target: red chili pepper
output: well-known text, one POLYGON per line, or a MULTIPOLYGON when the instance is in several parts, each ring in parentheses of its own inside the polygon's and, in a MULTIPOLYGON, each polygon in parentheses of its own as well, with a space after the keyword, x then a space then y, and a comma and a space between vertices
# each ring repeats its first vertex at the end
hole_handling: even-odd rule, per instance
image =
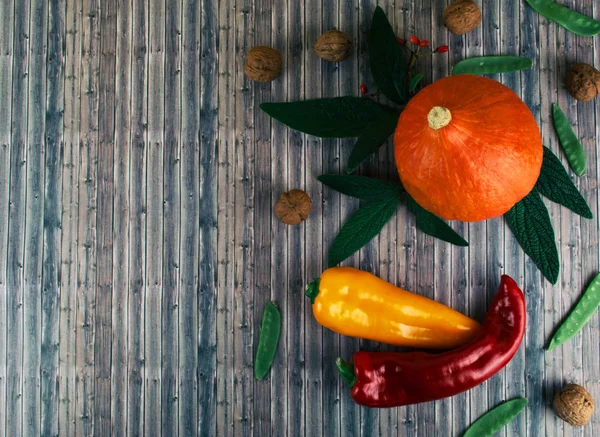
POLYGON ((461 347, 442 354, 433 354, 422 352, 396 353, 392 352, 356 352, 353 357, 353 365, 338 359, 337 366, 343 378, 352 385, 351 395, 356 403, 371 407, 388 407, 401 406, 436 400, 455 395, 477 386, 495 374, 511 360, 522 342, 526 325, 526 307, 523 294, 513 279, 503 274, 499 289, 479 333, 472 341, 461 347))
POLYGON ((397 37, 397 40, 400 45, 405 46, 406 42, 407 41, 399 37, 397 37))
POLYGON ((415 45, 419 45, 420 41, 420 40, 417 36, 413 35, 409 38, 410 43, 414 44, 415 45))
POLYGON ((436 50, 436 52, 440 53, 444 53, 449 51, 449 47, 446 45, 441 45, 443 46, 439 46, 436 50))
POLYGON ((368 90, 367 86, 364 83, 360 85, 360 92, 363 94, 367 94, 368 90))
POLYGON ((420 46, 425 48, 429 46, 429 41, 427 40, 421 40, 419 43, 420 46))

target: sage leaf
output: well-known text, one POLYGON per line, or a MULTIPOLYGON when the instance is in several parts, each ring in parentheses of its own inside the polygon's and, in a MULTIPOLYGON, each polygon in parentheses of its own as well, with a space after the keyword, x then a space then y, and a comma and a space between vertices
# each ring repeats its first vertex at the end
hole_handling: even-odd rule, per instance
POLYGON ((360 135, 352 150, 348 160, 347 169, 347 173, 351 173, 355 171, 361 163, 369 156, 377 151, 395 131, 398 122, 399 112, 393 111, 384 111, 382 116, 377 120, 372 122, 360 135))
POLYGON ((452 70, 451 75, 464 74, 475 74, 479 75, 486 74, 494 74, 518 71, 523 69, 530 68, 534 63, 529 59, 516 56, 484 56, 482 57, 474 57, 465 59, 457 63, 452 70))
POLYGON ((503 428, 521 413, 526 407, 528 403, 527 398, 518 398, 503 403, 489 411, 482 416, 468 428, 462 437, 491 437, 503 428))
POLYGON ((600 274, 598 274, 587 288, 578 302, 560 326, 552 338, 547 350, 550 351, 566 342, 576 335, 589 321, 594 315, 600 305, 600 274))
POLYGON ((363 176, 358 176, 334 174, 319 175, 317 179, 324 184, 343 194, 364 200, 371 201, 383 200, 398 196, 404 191, 402 184, 395 182, 390 182, 363 176))
POLYGON ((368 47, 370 70, 379 89, 384 94, 391 100, 399 104, 403 104, 407 102, 409 98, 406 67, 401 47, 383 9, 378 6, 375 10, 371 24, 368 40, 368 47))
POLYGON ((553 284, 557 282, 560 266, 554 232, 548 211, 540 196, 539 191, 534 187, 532 191, 505 214, 506 221, 524 251, 535 263, 546 278, 553 284))
POLYGON ((550 200, 556 203, 566 207, 577 214, 588 219, 592 219, 593 215, 587 203, 569 176, 566 170, 559 159, 551 150, 544 146, 543 162, 540 175, 536 184, 537 188, 541 194, 550 200))
POLYGON ((434 237, 458 246, 468 246, 468 242, 465 240, 457 233, 443 220, 419 205, 412 197, 407 194, 406 196, 407 208, 415 217, 417 227, 425 233, 434 237))
POLYGON ((335 266, 356 252, 374 238, 381 230, 394 214, 399 203, 400 195, 393 197, 364 204, 349 218, 343 226, 333 242, 329 252, 328 261, 328 267, 335 266))
POLYGON ((356 97, 340 97, 292 102, 268 102, 260 104, 260 108, 270 116, 293 129, 312 135, 325 138, 335 138, 358 137, 374 122, 385 116, 389 110, 369 99, 356 97))
POLYGON ((421 72, 414 76, 410 82, 409 87, 409 91, 411 91, 411 92, 415 90, 417 86, 424 76, 424 73, 421 72))

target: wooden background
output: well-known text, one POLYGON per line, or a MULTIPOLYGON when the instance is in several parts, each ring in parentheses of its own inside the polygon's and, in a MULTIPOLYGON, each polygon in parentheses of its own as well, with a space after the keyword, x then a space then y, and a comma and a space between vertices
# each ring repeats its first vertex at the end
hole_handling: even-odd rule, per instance
MULTIPOLYGON (((600 317, 597 313, 581 335, 549 354, 542 350, 552 332, 599 268, 597 103, 576 104, 561 86, 567 68, 577 61, 600 65, 600 38, 578 38, 535 14, 523 1, 483 0, 483 25, 464 37, 450 36, 440 22, 446 0, 401 0, 381 2, 399 36, 415 34, 437 45, 450 44, 450 53, 421 60, 425 84, 447 75, 452 64, 465 57, 486 54, 519 54, 535 60, 533 69, 496 77, 521 95, 538 119, 545 143, 563 159, 550 120, 550 105, 556 101, 565 110, 588 154, 588 173, 575 180, 597 217, 588 221, 548 202, 563 264, 558 284, 552 287, 523 253, 502 220, 452 225, 472 243, 468 248, 455 247, 420 233, 403 207, 375 241, 346 262, 427 297, 431 297, 481 320, 504 272, 513 276, 526 292, 529 319, 526 339, 513 361, 490 381, 451 399, 403 408, 372 410, 354 406, 333 365, 337 355, 348 359, 357 349, 390 350, 389 346, 338 336, 315 323, 303 286, 324 269, 328 248, 343 221, 359 206, 356 201, 323 187, 315 178, 322 173, 343 171, 353 141, 323 140, 298 134, 271 120, 257 108, 260 102, 358 94, 361 82, 375 90, 366 59, 366 33, 376 2, 369 0, 24 0, 0 0, 0 399, 0 437, 113 435, 180 436, 458 436, 477 416, 505 399, 526 396, 531 406, 499 435, 524 436, 600 436, 600 414, 584 429, 574 429, 556 418, 549 407, 555 391, 565 382, 583 383, 600 402, 600 317), (282 335, 272 370, 265 381, 255 381, 252 366, 263 308, 272 299, 282 309, 282 335), (270 84, 251 83, 243 75, 243 58, 252 45, 271 45, 283 54, 282 76, 270 84), (276 221, 272 208, 283 190, 304 188, 313 198, 313 211, 305 224, 291 228, 276 221), (319 34, 333 27, 351 34, 355 55, 341 64, 323 63, 310 49, 319 34)), ((359 173, 387 179, 396 177, 389 143, 359 173)), ((600 7, 596 0, 563 1, 582 12, 600 19, 600 7)))

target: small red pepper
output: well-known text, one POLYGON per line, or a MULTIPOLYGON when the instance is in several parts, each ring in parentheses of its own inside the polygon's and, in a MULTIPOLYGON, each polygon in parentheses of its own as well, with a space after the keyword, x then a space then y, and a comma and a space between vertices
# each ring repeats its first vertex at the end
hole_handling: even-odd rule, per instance
POLYGON ((429 46, 429 41, 427 40, 421 40, 419 43, 420 47, 421 47, 425 48, 429 46))
POLYGON ((360 85, 360 91, 362 94, 366 94, 368 93, 368 89, 366 83, 365 85, 364 83, 360 85))
POLYGON ((475 387, 494 375, 510 361, 520 346, 524 335, 526 324, 526 307, 523 294, 513 279, 503 274, 499 289, 479 333, 472 341, 461 347, 442 354, 433 354, 422 352, 397 353, 391 352, 356 352, 353 357, 354 364, 349 364, 338 358, 337 365, 341 376, 352 385, 351 395, 356 403, 370 407, 388 407, 401 406, 436 400, 455 395, 475 387))
POLYGON ((405 46, 406 44, 406 40, 403 39, 399 37, 397 37, 397 39, 398 43, 402 46, 405 46))
POLYGON ((441 45, 443 46, 439 46, 436 50, 436 52, 440 53, 444 53, 449 51, 449 47, 446 45, 441 45))
POLYGON ((420 41, 420 40, 417 36, 413 35, 411 37, 410 35, 409 41, 414 45, 419 45, 420 41))

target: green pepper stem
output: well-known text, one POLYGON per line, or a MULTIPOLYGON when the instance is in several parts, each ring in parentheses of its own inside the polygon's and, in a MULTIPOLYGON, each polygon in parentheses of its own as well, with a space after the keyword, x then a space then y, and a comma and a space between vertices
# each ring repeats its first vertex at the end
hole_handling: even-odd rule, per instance
POLYGON ((315 278, 307 287, 305 293, 305 294, 311 301, 313 304, 316 298, 319 293, 319 286, 320 280, 319 278, 315 278))
POLYGON ((342 378, 347 383, 352 387, 356 381, 356 377, 354 373, 354 365, 351 363, 345 362, 342 358, 338 357, 336 361, 336 366, 342 378))

